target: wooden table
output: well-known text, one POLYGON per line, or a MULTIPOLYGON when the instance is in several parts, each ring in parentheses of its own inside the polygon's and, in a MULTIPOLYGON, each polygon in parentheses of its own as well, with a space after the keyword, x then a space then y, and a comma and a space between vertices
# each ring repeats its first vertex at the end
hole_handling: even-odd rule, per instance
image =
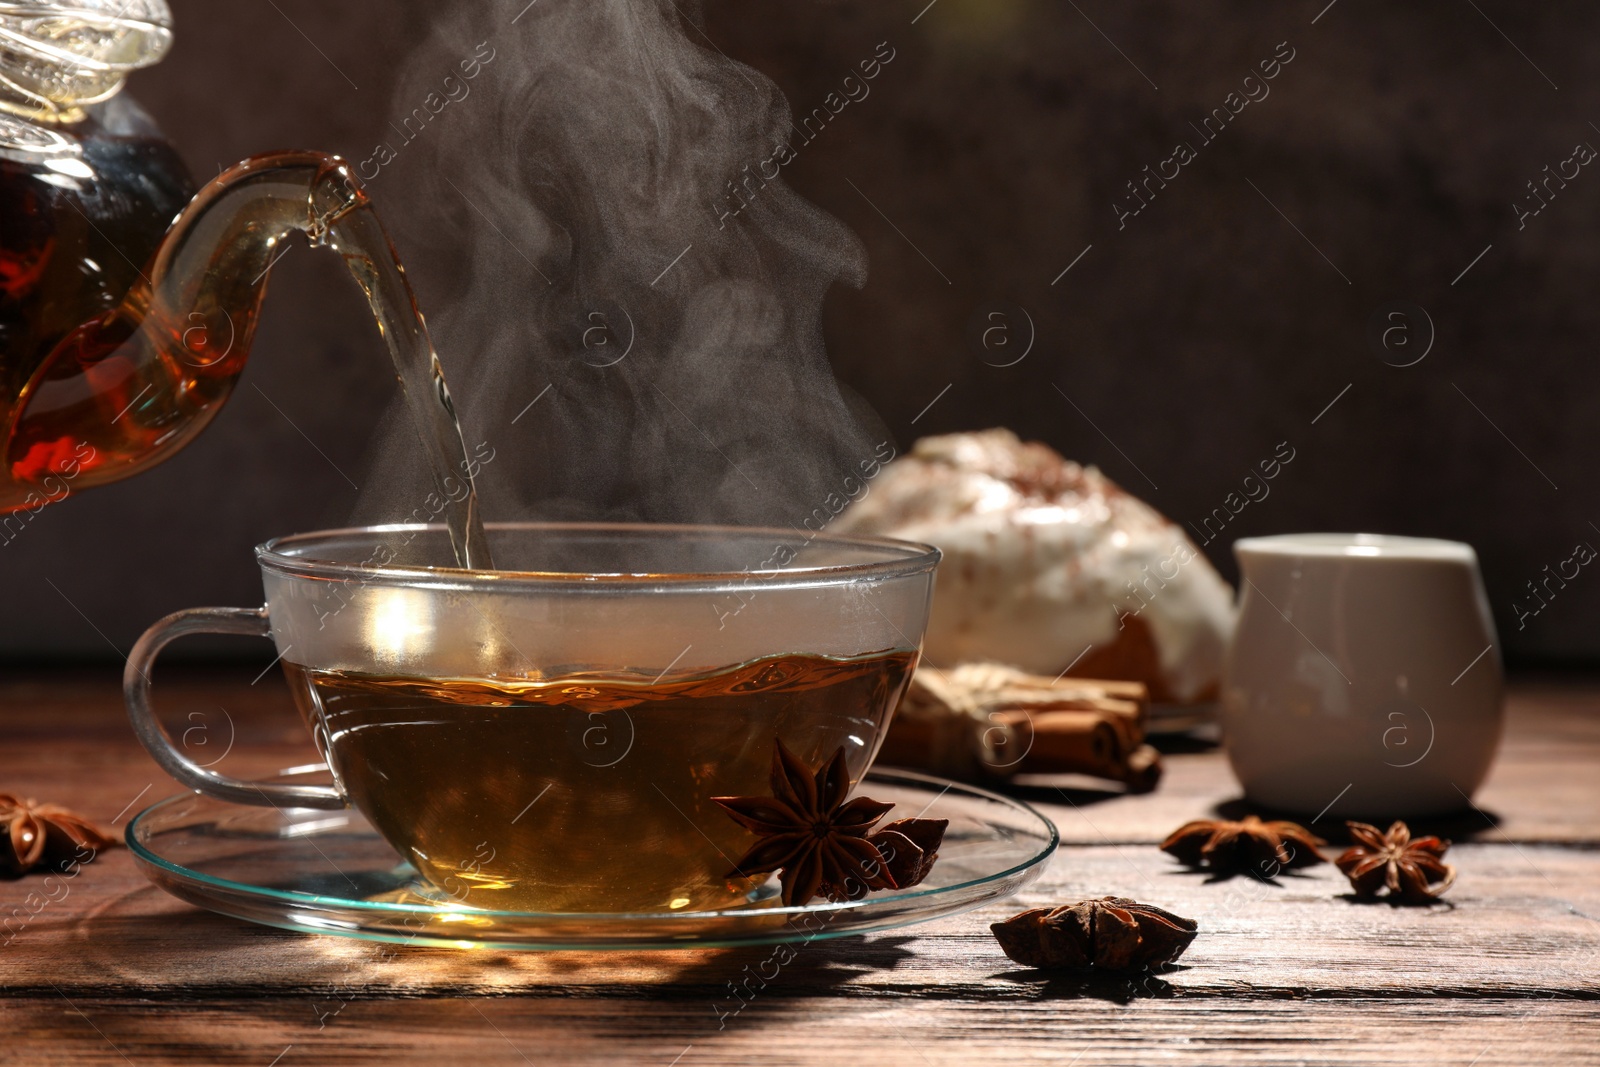
MULTIPOLYGON (((1217 1063, 1236 1064, 1600 1064, 1600 686, 1525 683, 1511 700, 1506 745, 1475 812, 1451 826, 1460 876, 1446 906, 1412 909, 1350 903, 1331 864, 1270 884, 1187 874, 1153 846, 1167 830, 1236 797, 1224 759, 1213 749, 1171 753, 1161 789, 1143 798, 1085 789, 1028 791, 1061 829, 1065 845, 1024 897, 900 932, 809 944, 746 1004, 729 987, 771 949, 644 953, 499 953, 402 947, 279 932, 195 910, 148 886, 124 849, 108 853, 70 882, 70 893, 0 932, 0 1063, 391 1064, 397 1062, 719 1064, 1217 1063), (1134 896, 1200 920, 1201 934, 1176 971, 1140 980, 1055 978, 1010 964, 992 941, 987 924, 1024 908, 1106 894, 1134 896)), ((119 827, 138 809, 175 789, 130 737, 114 674, 61 671, 0 680, 0 790, 56 800, 119 827)), ((233 723, 238 741, 220 768, 243 775, 308 761, 312 753, 278 683, 235 673, 166 674, 157 682, 174 725, 225 746, 233 723)), ((39 879, 0 882, 0 917, 31 914, 39 879)))

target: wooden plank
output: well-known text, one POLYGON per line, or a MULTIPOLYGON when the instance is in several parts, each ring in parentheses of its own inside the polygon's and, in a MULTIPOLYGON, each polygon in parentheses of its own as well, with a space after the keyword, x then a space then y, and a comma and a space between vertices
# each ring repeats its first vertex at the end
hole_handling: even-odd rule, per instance
MULTIPOLYGON (((1178 968, 1160 982, 1183 995, 1223 998, 1333 996, 1456 997, 1600 996, 1600 881, 1593 851, 1550 846, 1466 845, 1450 853, 1462 873, 1445 906, 1400 908, 1347 900, 1347 883, 1330 864, 1271 884, 1241 878, 1219 883, 1185 870, 1151 846, 1076 847, 1060 852, 1044 878, 1020 897, 964 915, 872 938, 813 942, 789 987, 796 996, 831 991, 871 996, 936 990, 939 996, 1026 997, 1040 979, 1001 955, 987 925, 1024 909, 1108 894, 1134 896, 1198 920, 1202 932, 1178 968)), ((640 989, 665 984, 709 998, 723 996, 777 955, 770 947, 691 952, 513 953, 387 946, 340 938, 280 932, 199 911, 144 883, 124 852, 88 865, 57 902, 23 904, 26 894, 44 891, 35 880, 0 884, 0 992, 37 995, 59 989, 73 995, 113 996, 131 987, 180 991, 182 996, 282 995, 337 998, 454 993, 637 996, 640 989)))
MULTIPOLYGON (((1480 801, 1500 822, 1450 853, 1462 874, 1445 907, 1406 909, 1351 903, 1331 866, 1284 877, 1278 886, 1187 873, 1153 846, 1169 829, 1230 799, 1236 791, 1218 751, 1174 753, 1161 789, 1145 797, 1033 790, 1068 841, 1043 879, 1020 899, 901 932, 808 945, 775 974, 772 948, 659 953, 489 953, 388 946, 280 932, 196 911, 148 885, 125 852, 111 852, 41 904, 41 879, 0 882, 0 1015, 12 1036, 0 1058, 28 1063, 175 1062, 199 1063, 392 1062, 411 1053, 432 1059, 469 1054, 477 1061, 710 1063, 879 1061, 940 1064, 979 1060, 1120 1063, 1593 1063, 1600 1002, 1600 731, 1593 686, 1521 690, 1511 704, 1505 750, 1480 801), (1014 966, 997 951, 986 924, 1023 908, 1106 894, 1131 895, 1197 918, 1203 931, 1178 970, 1140 981, 1045 976, 1014 966)), ((59 800, 109 823, 174 790, 130 736, 114 673, 14 677, 0 683, 0 789, 59 800)), ((160 681, 169 720, 203 762, 233 743, 220 768, 249 777, 314 758, 301 725, 275 681, 250 686, 250 672, 178 672, 160 681)))
POLYGON ((704 1002, 648 1000, 600 1002, 518 997, 361 1002, 333 1018, 320 1018, 303 1003, 259 1000, 152 1004, 131 998, 45 998, 0 1002, 8 1061, 48 1067, 149 1063, 293 1067, 298 1064, 384 1065, 416 1061, 518 1067, 530 1064, 653 1064, 662 1067, 746 1067, 754 1063, 955 1065, 1044 1062, 1136 1067, 1167 1063, 1234 1067, 1337 1064, 1349 1067, 1409 1067, 1430 1062, 1484 1067, 1571 1067, 1595 1063, 1596 1005, 1548 999, 1511 1005, 1495 1001, 1223 1003, 1140 997, 1126 1003, 1092 992, 1046 988, 1028 1003, 897 997, 868 1001, 828 996, 799 1001, 757 996, 738 1016, 722 1019, 704 1002))

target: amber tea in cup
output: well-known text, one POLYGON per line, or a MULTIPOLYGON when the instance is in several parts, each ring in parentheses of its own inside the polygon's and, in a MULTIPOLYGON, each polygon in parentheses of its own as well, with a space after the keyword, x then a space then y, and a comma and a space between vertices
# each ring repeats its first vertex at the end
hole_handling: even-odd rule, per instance
POLYGON ((815 766, 843 746, 854 783, 867 771, 916 663, 938 552, 925 546, 745 528, 509 524, 488 527, 498 572, 421 565, 450 551, 443 527, 382 527, 286 537, 258 549, 268 599, 265 609, 193 609, 163 619, 137 645, 127 674, 130 713, 151 754, 185 784, 231 801, 306 807, 354 806, 433 885, 441 904, 556 912, 705 910, 742 904, 762 894, 765 880, 727 877, 753 839, 710 800, 715 796, 765 794, 776 740, 815 766), (150 712, 148 668, 163 644, 185 632, 218 631, 268 634, 276 641, 291 690, 334 777, 332 787, 237 782, 191 762, 166 737, 150 712))
POLYGON ((878 737, 909 678, 916 652, 899 650, 845 659, 798 654, 771 657, 717 671, 659 678, 581 672, 541 681, 423 680, 286 666, 291 686, 355 806, 432 882, 454 896, 474 903, 563 911, 704 908, 727 903, 730 891, 747 895, 753 884, 722 877, 749 845, 748 835, 709 801, 709 796, 765 794, 775 739, 782 738, 806 760, 817 765, 853 735, 878 737), (415 782, 432 775, 454 783, 448 791, 417 790, 415 782))

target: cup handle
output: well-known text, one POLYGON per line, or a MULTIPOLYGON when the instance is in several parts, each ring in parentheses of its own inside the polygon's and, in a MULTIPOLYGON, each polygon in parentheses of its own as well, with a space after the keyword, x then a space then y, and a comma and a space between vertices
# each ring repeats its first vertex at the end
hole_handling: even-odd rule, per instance
POLYGON ((218 799, 235 803, 321 809, 340 809, 348 806, 343 796, 333 787, 242 781, 200 766, 179 751, 153 712, 150 673, 162 648, 181 636, 200 633, 270 636, 271 627, 266 608, 201 607, 174 612, 151 626, 140 638, 129 655, 123 681, 125 701, 135 733, 148 752, 163 769, 183 785, 218 799))

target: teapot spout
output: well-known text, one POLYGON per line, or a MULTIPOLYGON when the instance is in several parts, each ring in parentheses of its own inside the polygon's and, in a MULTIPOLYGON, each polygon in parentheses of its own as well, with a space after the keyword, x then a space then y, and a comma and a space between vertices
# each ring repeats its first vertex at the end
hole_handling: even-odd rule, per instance
POLYGON ((247 159, 208 183, 174 220, 148 267, 117 307, 67 333, 29 377, 5 427, 4 474, 0 476, 0 514, 42 507, 72 491, 129 477, 174 455, 211 421, 231 394, 249 358, 270 272, 295 233, 339 253, 369 303, 430 462, 440 505, 460 567, 492 568, 472 480, 481 464, 468 458, 443 372, 392 244, 346 164, 336 156, 313 152, 284 152, 247 159))
POLYGON ((202 189, 174 221, 149 264, 118 306, 67 334, 35 370, 14 406, 5 441, 6 478, 0 479, 0 512, 18 509, 61 486, 85 488, 114 481, 153 466, 175 454, 211 421, 233 390, 249 356, 272 265, 297 231, 322 244, 336 220, 367 203, 341 159, 320 153, 294 152, 251 158, 224 172, 202 189))

